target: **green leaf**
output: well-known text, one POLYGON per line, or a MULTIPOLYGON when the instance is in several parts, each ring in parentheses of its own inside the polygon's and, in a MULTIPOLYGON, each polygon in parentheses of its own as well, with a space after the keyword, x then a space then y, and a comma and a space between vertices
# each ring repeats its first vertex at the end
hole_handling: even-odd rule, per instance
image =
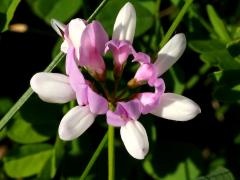
POLYGON ((4 168, 8 176, 15 178, 26 177, 34 175, 40 173, 48 159, 52 156, 52 146, 48 144, 35 144, 33 145, 26 145, 22 146, 19 148, 15 149, 6 156, 4 160, 4 168))
POLYGON ((20 0, 1 0, 0 3, 0 32, 6 31, 8 28, 8 26, 14 15, 15 11, 17 7, 20 2, 20 0))
POLYGON ((4 115, 11 107, 13 104, 13 103, 10 99, 6 98, 0 98, 0 115, 4 115))
POLYGON ((227 44, 227 48, 230 54, 234 57, 240 57, 240 39, 236 39, 238 40, 235 40, 227 44))
POLYGON ((209 175, 197 178, 197 180, 235 180, 234 176, 233 175, 228 169, 221 167, 217 169, 209 174, 209 175))
POLYGON ((213 51, 226 49, 225 46, 225 44, 217 40, 194 40, 189 42, 189 47, 195 51, 199 53, 204 53, 213 51))
POLYGON ((230 84, 217 87, 215 91, 213 92, 213 96, 220 101, 229 102, 240 102, 240 83, 238 84, 232 83, 234 84, 230 84))
POLYGON ((56 135, 58 126, 59 125, 59 121, 61 118, 61 107, 56 105, 43 102, 37 97, 32 96, 29 100, 22 108, 19 114, 14 117, 15 120, 8 127, 8 129, 7 134, 9 138, 19 143, 36 143, 45 141, 52 137, 56 135))
POLYGON ((51 19, 53 19, 53 18, 58 20, 64 22, 68 20, 79 11, 79 10, 82 6, 83 2, 82 0, 27 0, 28 3, 32 9, 35 14, 44 20, 46 21, 44 22, 50 23, 51 19))
POLYGON ((64 147, 65 143, 57 137, 53 150, 53 154, 52 155, 48 160, 45 165, 40 174, 38 177, 39 180, 44 179, 53 179, 55 176, 58 168, 64 156, 64 147))
POLYGON ((216 66, 223 69, 227 70, 228 69, 240 69, 240 63, 234 59, 226 48, 225 44, 217 40, 193 40, 195 41, 190 41, 189 45, 191 49, 201 54, 200 57, 200 59, 211 66, 216 66))
POLYGON ((217 86, 213 93, 213 96, 219 100, 221 101, 232 102, 236 102, 240 100, 240 78, 239 80, 240 69, 238 70, 227 70, 215 72, 212 75, 216 82, 217 82, 217 86))
MULTIPOLYGON (((114 23, 116 18, 119 11, 122 7, 127 1, 128 0, 124 0, 122 1, 110 1, 107 4, 97 16, 96 18, 101 22, 108 33, 108 34, 112 34, 114 23)), ((152 27, 154 21, 154 17, 152 13, 139 2, 136 0, 131 1, 131 2, 134 6, 136 10, 136 14, 138 18, 137 17, 136 31, 135 36, 138 36, 144 33, 149 29, 152 27)))
POLYGON ((224 23, 219 16, 215 10, 212 5, 207 5, 207 10, 208 16, 213 27, 215 31, 220 38, 223 42, 227 42, 231 41, 231 37, 230 37, 228 32, 224 24, 224 23))
POLYGON ((43 135, 34 130, 34 129, 32 126, 32 124, 26 121, 22 118, 19 116, 17 116, 17 117, 14 121, 12 125, 8 128, 7 134, 9 138, 16 142, 21 143, 25 143, 23 144, 30 143, 36 143, 45 141, 49 139, 49 137, 45 135, 43 135))
POLYGON ((233 83, 240 83, 239 74, 240 74, 240 70, 226 70, 222 71, 218 71, 213 73, 213 76, 215 80, 216 80, 218 84, 223 85, 227 85, 233 83))
POLYGON ((204 53, 200 55, 200 59, 211 66, 216 66, 220 68, 225 70, 234 69, 240 69, 240 63, 239 63, 230 55, 226 49, 224 50, 218 50, 204 53))
POLYGON ((179 180, 194 179, 199 176, 201 172, 199 168, 201 165, 201 152, 196 148, 190 145, 182 143, 162 143, 156 147, 154 152, 152 154, 148 155, 146 159, 144 160, 143 167, 146 173, 154 179, 159 180, 157 179, 168 180, 179 180))
POLYGON ((167 87, 170 89, 175 93, 182 94, 185 88, 184 76, 184 72, 176 65, 168 71, 165 76, 166 78, 166 82, 168 82, 167 87))

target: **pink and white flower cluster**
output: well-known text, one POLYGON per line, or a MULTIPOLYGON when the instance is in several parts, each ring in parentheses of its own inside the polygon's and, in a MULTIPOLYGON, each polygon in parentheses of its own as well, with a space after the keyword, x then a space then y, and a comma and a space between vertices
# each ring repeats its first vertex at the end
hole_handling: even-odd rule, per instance
POLYGON ((78 137, 88 129, 94 121, 97 115, 106 114, 107 124, 120 128, 120 134, 126 148, 130 155, 137 159, 144 159, 149 149, 149 144, 146 130, 138 120, 141 114, 146 114, 150 113, 163 118, 179 121, 186 121, 195 117, 200 111, 199 106, 191 100, 183 96, 171 93, 166 93, 164 81, 160 76, 177 61, 182 54, 186 46, 186 40, 184 34, 177 34, 159 51, 157 59, 152 63, 150 57, 145 53, 135 51, 132 45, 135 31, 136 21, 136 15, 135 10, 132 4, 128 2, 124 6, 120 11, 117 17, 114 25, 112 39, 110 39, 101 24, 97 21, 88 24, 87 22, 81 19, 72 19, 68 25, 64 25, 54 19, 51 24, 58 34, 65 39, 60 48, 66 55, 66 74, 40 72, 34 75, 30 82, 32 88, 39 96, 44 101, 52 103, 66 103, 73 100, 77 100, 78 105, 70 110, 62 119, 59 126, 59 135, 62 140, 72 140, 78 137), (131 76, 126 86, 131 89, 145 85, 149 86, 149 89, 154 89, 154 92, 135 92, 126 97, 116 92, 127 62, 128 61, 139 65, 134 77, 131 76), (112 69, 115 85, 112 89, 106 88, 107 68, 106 61, 104 57, 106 53, 112 54, 113 60, 113 67, 112 69), (97 81, 92 82, 85 77, 81 70, 88 71, 86 72, 97 81), (100 84, 102 88, 96 87, 96 83, 100 84))

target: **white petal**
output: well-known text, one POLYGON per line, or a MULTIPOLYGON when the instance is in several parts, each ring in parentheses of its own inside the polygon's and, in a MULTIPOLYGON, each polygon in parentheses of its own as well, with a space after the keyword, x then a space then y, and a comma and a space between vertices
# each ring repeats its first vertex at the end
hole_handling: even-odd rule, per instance
POLYGON ((158 57, 155 63, 154 63, 157 69, 158 76, 162 75, 165 72, 180 58, 184 51, 186 47, 186 39, 184 34, 183 33, 179 33, 172 37, 163 48, 159 51, 158 56, 158 57))
POLYGON ((76 50, 75 50, 77 58, 79 59, 79 51, 81 39, 82 34, 86 26, 83 20, 82 20, 78 18, 71 20, 69 24, 68 25, 69 37, 73 45, 76 50))
POLYGON ((69 83, 68 77, 62 74, 56 73, 51 73, 41 72, 36 74, 31 78, 30 82, 31 88, 32 88, 34 92, 36 92, 43 101, 54 103, 65 103, 75 99, 75 93, 72 89, 69 83))
POLYGON ((126 40, 131 42, 132 44, 134 38, 136 23, 136 14, 135 9, 131 3, 129 2, 122 7, 117 16, 114 26, 113 35, 112 39, 121 40, 126 40))
POLYGON ((193 101, 190 99, 183 96, 171 93, 164 93, 160 99, 160 103, 158 107, 151 112, 153 114, 160 117, 171 120, 182 121, 186 121, 194 118, 195 116, 201 112, 201 110, 199 106, 193 101))
POLYGON ((91 113, 88 106, 77 106, 73 108, 62 118, 62 119, 60 123, 58 133, 59 131, 59 137, 63 140, 72 140, 78 137, 82 134, 91 126, 94 121, 95 117, 95 115, 91 113))
POLYGON ((65 29, 65 25, 58 21, 54 19, 51 20, 51 25, 54 30, 56 31, 59 36, 63 36, 63 33, 65 29))
POLYGON ((127 150, 130 155, 137 159, 144 159, 145 156, 148 152, 149 148, 149 144, 147 134, 145 129, 139 121, 131 120, 132 121, 128 121, 126 125, 121 127, 120 132, 121 137, 124 144, 127 150))
POLYGON ((62 44, 61 45, 61 51, 65 53, 66 54, 68 50, 68 46, 69 48, 67 40, 64 40, 62 44))

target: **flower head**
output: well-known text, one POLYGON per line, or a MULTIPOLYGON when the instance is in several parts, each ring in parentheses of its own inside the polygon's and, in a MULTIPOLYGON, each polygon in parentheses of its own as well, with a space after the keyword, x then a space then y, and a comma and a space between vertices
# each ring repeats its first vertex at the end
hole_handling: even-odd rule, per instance
POLYGON ((200 111, 199 106, 191 100, 183 96, 171 93, 166 93, 164 80, 160 76, 178 60, 182 54, 186 46, 186 39, 184 34, 176 34, 159 52, 157 58, 153 64, 148 55, 142 52, 137 52, 134 48, 132 44, 134 36, 136 23, 136 13, 132 4, 128 2, 123 7, 117 16, 114 26, 112 39, 111 40, 98 20, 88 24, 84 20, 78 19, 71 20, 68 25, 64 25, 54 19, 52 24, 57 33, 64 38, 61 49, 66 55, 66 75, 54 73, 38 73, 33 76, 30 82, 32 88, 39 96, 43 100, 47 102, 58 103, 65 103, 73 100, 77 100, 78 105, 70 110, 62 119, 59 126, 59 135, 62 140, 71 140, 78 137, 89 128, 94 121, 97 115, 106 114, 107 123, 112 126, 120 127, 120 133, 123 143, 130 155, 137 159, 144 159, 149 149, 149 144, 146 130, 138 120, 141 114, 146 114, 150 113, 163 118, 180 121, 186 121, 194 118, 200 111), (133 77, 125 77, 124 73, 128 63, 137 68, 133 77), (106 53, 111 54, 113 59, 113 67, 107 65, 105 57, 106 53), (111 72, 113 77, 106 76, 107 72, 111 72), (140 87, 144 85, 148 87, 149 90, 140 87))

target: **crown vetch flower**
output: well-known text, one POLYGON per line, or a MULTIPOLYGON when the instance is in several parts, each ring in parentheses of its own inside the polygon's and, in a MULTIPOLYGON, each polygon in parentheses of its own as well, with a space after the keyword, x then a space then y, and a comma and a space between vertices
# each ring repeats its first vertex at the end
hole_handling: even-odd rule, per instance
POLYGON ((136 13, 132 4, 128 2, 122 7, 117 16, 114 26, 112 39, 110 41, 108 36, 101 24, 97 21, 87 24, 84 20, 78 19, 71 20, 68 25, 64 25, 54 19, 51 24, 58 34, 64 38, 61 48, 62 51, 67 54, 66 61, 66 75, 55 73, 38 73, 33 76, 30 82, 32 88, 39 96, 43 100, 47 102, 58 103, 65 103, 73 100, 77 100, 78 105, 70 110, 62 119, 59 126, 59 135, 62 140, 71 140, 78 137, 89 128, 98 114, 106 114, 106 119, 108 124, 116 127, 120 127, 120 133, 123 143, 130 155, 137 159, 144 159, 149 149, 149 144, 146 130, 138 120, 141 114, 146 114, 150 113, 163 118, 180 121, 186 121, 194 118, 200 111, 199 106, 193 101, 183 96, 172 93, 165 93, 165 84, 163 80, 160 76, 178 60, 183 53, 186 46, 186 40, 185 35, 181 33, 173 36, 165 46, 159 51, 156 61, 152 63, 150 57, 145 53, 135 51, 132 45, 135 32, 136 22, 136 13), (132 79, 124 78, 124 69, 130 57, 134 57, 129 64, 137 64, 139 66, 132 79), (104 57, 106 53, 112 54, 114 67, 111 70, 105 63, 104 57), (113 80, 107 79, 106 71, 113 71, 114 76, 113 80), (138 91, 143 84, 149 86, 149 91, 138 91), (112 84, 109 86, 106 84, 110 81, 112 84), (90 76, 93 78, 85 79, 90 76))

